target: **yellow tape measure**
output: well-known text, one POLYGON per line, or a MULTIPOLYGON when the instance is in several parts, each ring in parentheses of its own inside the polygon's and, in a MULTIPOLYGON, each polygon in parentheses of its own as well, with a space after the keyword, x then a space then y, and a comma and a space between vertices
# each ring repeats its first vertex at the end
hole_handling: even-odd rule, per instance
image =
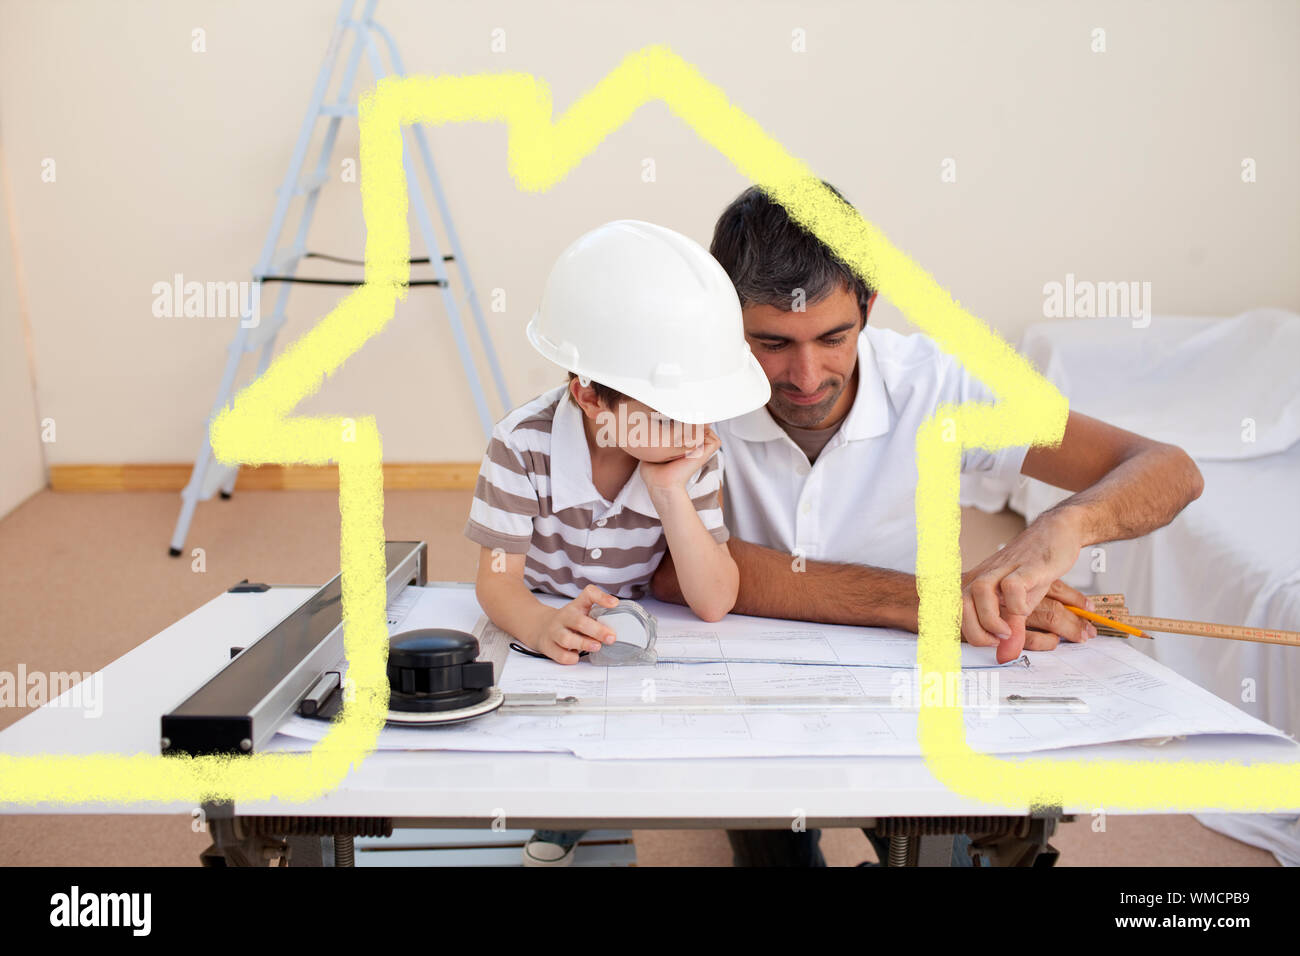
MULTIPOLYGON (((1147 631, 1174 633, 1300 647, 1300 632, 1152 617, 1132 614, 1126 609, 1124 594, 1103 594, 1092 596, 1096 611, 1122 623, 1147 631)), ((1097 633, 1124 636, 1113 629, 1098 624, 1097 633)))

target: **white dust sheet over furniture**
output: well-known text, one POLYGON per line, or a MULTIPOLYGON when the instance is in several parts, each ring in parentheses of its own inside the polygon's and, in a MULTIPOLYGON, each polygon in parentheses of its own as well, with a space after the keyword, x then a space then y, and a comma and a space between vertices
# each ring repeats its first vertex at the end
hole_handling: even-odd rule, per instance
MULTIPOLYGON (((1204 493, 1168 526, 1142 538, 1085 549, 1066 581, 1088 593, 1123 592, 1130 613, 1300 631, 1300 315, 1264 308, 1221 320, 1154 316, 1148 328, 1133 328, 1131 320, 1063 320, 1035 324, 1026 331, 1020 349, 1068 398, 1072 409, 1140 434, 1179 445, 1197 460, 1205 483, 1204 493)), ((1156 635, 1154 642, 1134 641, 1134 646, 1241 709, 1293 735, 1300 734, 1300 648, 1179 635, 1156 635)), ((997 511, 1007 502, 1031 521, 1069 494, 1023 476, 1013 487, 996 488, 975 479, 963 482, 963 503, 997 511)))
MULTIPOLYGON (((1131 319, 1094 319, 1041 322, 1028 327, 1019 349, 1069 398, 1071 408, 1148 437, 1179 445, 1196 460, 1206 484, 1202 495, 1166 527, 1137 540, 1106 543, 1098 553, 1086 548, 1066 581, 1089 593, 1122 592, 1134 614, 1300 631, 1300 316, 1278 309, 1257 309, 1229 318, 1153 317, 1147 328, 1134 328, 1131 319)), ((1134 641, 1133 646, 1243 710, 1293 735, 1300 734, 1300 648, 1158 633, 1153 641, 1134 641)), ((1285 865, 1300 865, 1300 819, 1292 815, 1197 814, 1204 825, 1272 852, 1285 865)), ((1008 504, 1031 521, 1069 494, 1023 476, 1010 488, 964 476, 961 501, 993 512, 1008 504)))
MULTIPOLYGON (((567 666, 509 651, 497 679, 506 694, 549 692, 585 698, 639 698, 652 679, 655 696, 841 696, 888 697, 913 678, 916 637, 905 632, 811 624, 732 615, 717 623, 704 623, 683 608, 649 601, 643 603, 658 617, 660 656, 772 657, 801 663, 715 663, 602 668, 583 662, 567 666)), ((567 751, 585 759, 840 755, 919 755, 915 711, 893 712, 794 714, 490 714, 465 724, 431 728, 384 728, 377 745, 380 750, 567 751)), ((963 647, 963 671, 977 687, 997 678, 996 696, 1074 696, 1087 701, 1090 713, 1077 715, 988 714, 975 707, 964 716, 968 740, 977 749, 1000 753, 1024 753, 1088 744, 1211 733, 1281 736, 1278 731, 1230 706, 1114 638, 1100 638, 1087 644, 1027 655, 1028 662, 997 666, 992 648, 963 647)), ((425 588, 390 617, 394 633, 424 627, 474 628, 481 615, 471 588, 425 588)), ((327 732, 328 724, 292 717, 275 740, 275 748, 307 749, 327 732)))

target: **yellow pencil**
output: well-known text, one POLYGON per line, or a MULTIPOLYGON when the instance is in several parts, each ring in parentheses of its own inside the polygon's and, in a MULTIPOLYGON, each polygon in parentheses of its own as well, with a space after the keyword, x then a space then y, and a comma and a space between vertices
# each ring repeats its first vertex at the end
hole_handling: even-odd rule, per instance
POLYGON ((1085 609, 1066 604, 1064 606, 1070 611, 1081 617, 1094 623, 1109 627, 1130 635, 1150 639, 1150 635, 1139 629, 1085 609))

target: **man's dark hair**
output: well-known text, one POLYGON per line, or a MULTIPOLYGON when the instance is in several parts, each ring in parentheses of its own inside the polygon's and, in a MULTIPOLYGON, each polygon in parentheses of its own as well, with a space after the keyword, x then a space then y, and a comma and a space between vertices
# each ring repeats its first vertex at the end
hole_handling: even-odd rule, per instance
MULTIPOLYGON (((613 409, 625 396, 620 392, 593 380, 590 384, 598 399, 608 408, 613 409)), ((575 373, 570 371, 567 376, 570 382, 579 376, 575 373)), ((571 388, 567 392, 570 401, 574 401, 571 388)))
MULTIPOLYGON (((785 208, 756 186, 745 190, 723 211, 716 224, 710 251, 731 278, 743 306, 750 303, 768 305, 790 311, 796 289, 803 289, 806 303, 815 303, 843 286, 855 292, 865 327, 869 300, 874 291, 819 239, 790 217, 785 208)), ((823 185, 847 204, 842 194, 830 184, 823 181, 823 185)))

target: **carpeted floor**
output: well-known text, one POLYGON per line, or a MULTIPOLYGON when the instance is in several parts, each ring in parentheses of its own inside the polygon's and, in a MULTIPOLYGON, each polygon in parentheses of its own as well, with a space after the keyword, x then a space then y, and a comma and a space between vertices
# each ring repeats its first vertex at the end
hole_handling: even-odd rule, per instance
MULTIPOLYGON (((166 551, 180 499, 172 493, 72 494, 38 493, 0 521, 0 670, 14 672, 21 661, 29 671, 96 671, 243 578, 275 584, 318 585, 337 573, 339 522, 336 492, 236 492, 234 499, 200 504, 184 556, 170 559, 166 551)), ((192 828, 190 818, 136 815, 56 816, 0 816, 0 865, 194 865, 209 839, 192 828)), ((1208 830, 1186 815, 1127 817, 1110 815, 1099 833, 1090 817, 1065 826, 1053 842, 1062 852, 1061 865, 1162 866, 1276 865, 1271 855, 1208 830)), ((471 580, 477 548, 461 536, 470 492, 396 491, 386 494, 385 525, 389 538, 427 540, 433 580, 471 580)), ((731 865, 730 849, 723 831, 637 831, 636 846, 639 865, 731 865)), ((962 545, 968 562, 1008 539, 1021 525, 1011 514, 991 516, 967 510, 962 545)), ((823 846, 830 865, 854 865, 875 855, 859 831, 837 830, 823 833, 823 846)), ((20 718, 25 710, 0 709, 0 729, 20 718)))

